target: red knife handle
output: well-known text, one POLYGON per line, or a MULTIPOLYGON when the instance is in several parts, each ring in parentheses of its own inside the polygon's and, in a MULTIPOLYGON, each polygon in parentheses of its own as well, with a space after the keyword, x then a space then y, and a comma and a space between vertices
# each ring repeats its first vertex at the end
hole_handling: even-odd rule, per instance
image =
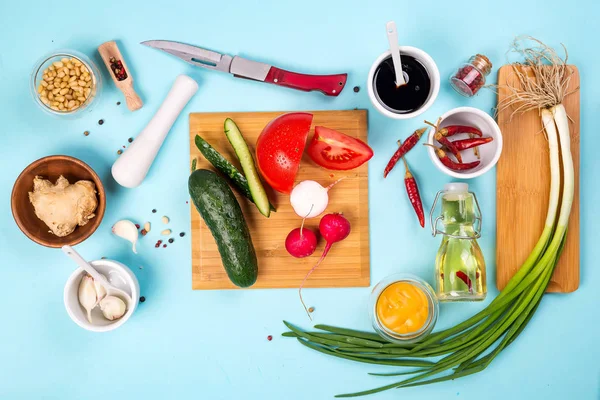
POLYGON ((286 87, 304 91, 320 91, 326 95, 331 96, 338 96, 345 86, 347 79, 347 74, 325 75, 313 75, 296 73, 280 69, 275 67, 271 67, 264 81, 270 83, 286 87))

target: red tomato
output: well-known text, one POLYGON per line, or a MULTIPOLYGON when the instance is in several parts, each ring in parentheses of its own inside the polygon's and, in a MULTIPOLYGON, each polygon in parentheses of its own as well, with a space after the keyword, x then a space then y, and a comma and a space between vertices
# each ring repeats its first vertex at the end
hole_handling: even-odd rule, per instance
POLYGON ((256 144, 257 165, 265 181, 274 189, 283 193, 290 193, 298 170, 312 121, 314 115, 307 113, 289 113, 279 116, 268 123, 261 133, 256 144))
POLYGON ((326 127, 316 126, 315 133, 307 149, 308 154, 315 163, 324 168, 332 170, 348 170, 356 168, 371 159, 373 155, 373 151, 367 144, 360 140, 326 127))

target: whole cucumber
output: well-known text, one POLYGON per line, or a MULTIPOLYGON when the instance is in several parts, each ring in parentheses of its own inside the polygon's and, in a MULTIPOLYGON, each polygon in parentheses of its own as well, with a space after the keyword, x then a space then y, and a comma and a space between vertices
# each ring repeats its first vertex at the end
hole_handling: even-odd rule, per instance
POLYGON ((255 283, 258 275, 258 266, 256 254, 248 227, 241 209, 237 200, 226 181, 214 172, 206 169, 200 169, 195 171, 190 175, 188 183, 189 193, 194 204, 210 230, 219 250, 223 265, 231 282, 240 287, 248 287, 255 283))

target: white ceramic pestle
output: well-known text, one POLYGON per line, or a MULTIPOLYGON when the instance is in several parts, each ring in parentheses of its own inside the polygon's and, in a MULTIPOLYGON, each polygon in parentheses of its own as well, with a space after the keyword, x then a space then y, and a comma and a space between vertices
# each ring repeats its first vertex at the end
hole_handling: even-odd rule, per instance
POLYGON ((166 98, 154 116, 143 130, 112 166, 112 176, 121 185, 128 188, 135 188, 141 184, 148 172, 165 138, 184 107, 199 88, 197 82, 186 75, 179 75, 176 79, 166 98))

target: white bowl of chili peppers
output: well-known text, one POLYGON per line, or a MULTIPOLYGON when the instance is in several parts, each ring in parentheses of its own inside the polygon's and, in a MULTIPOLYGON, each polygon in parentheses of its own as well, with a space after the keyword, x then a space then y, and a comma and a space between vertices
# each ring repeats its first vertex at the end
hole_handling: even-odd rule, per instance
POLYGON ((495 166, 502 152, 503 142, 501 130, 493 118, 488 114, 478 109, 470 107, 460 107, 451 110, 442 115, 437 122, 429 122, 434 128, 430 130, 427 144, 430 157, 439 170, 453 177, 461 179, 471 179, 484 174, 495 166))

